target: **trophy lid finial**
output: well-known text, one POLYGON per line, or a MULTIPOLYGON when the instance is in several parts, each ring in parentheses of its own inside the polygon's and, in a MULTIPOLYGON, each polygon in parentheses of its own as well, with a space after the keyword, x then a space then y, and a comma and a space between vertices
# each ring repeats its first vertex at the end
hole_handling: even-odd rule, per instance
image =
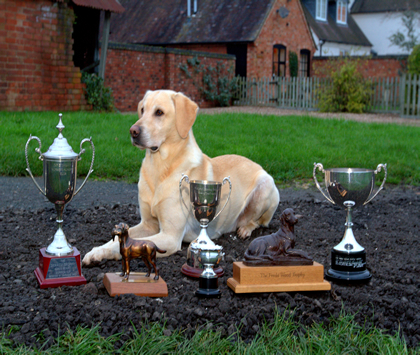
POLYGON ((74 160, 78 158, 78 154, 74 152, 72 148, 68 143, 66 138, 62 135, 62 131, 65 127, 62 122, 62 115, 63 114, 59 113, 59 122, 56 128, 58 129, 59 133, 58 137, 54 139, 53 144, 49 148, 47 152, 43 154, 44 157, 51 160, 74 160))
POLYGON ((58 128, 59 134, 58 138, 63 138, 62 132, 65 127, 62 122, 62 113, 59 113, 59 122, 57 126, 56 125, 57 130, 58 128))

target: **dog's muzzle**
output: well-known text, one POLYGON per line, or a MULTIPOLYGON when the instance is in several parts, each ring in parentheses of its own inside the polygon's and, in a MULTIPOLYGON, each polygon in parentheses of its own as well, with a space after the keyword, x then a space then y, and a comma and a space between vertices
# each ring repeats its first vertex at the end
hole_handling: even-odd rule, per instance
MULTIPOLYGON (((149 147, 144 146, 141 142, 141 135, 142 131, 141 127, 137 125, 133 125, 130 129, 130 134, 132 138, 132 142, 133 144, 142 148, 146 148, 147 149, 149 147)), ((155 146, 149 148, 152 152, 157 152, 159 149, 159 147, 155 146)))

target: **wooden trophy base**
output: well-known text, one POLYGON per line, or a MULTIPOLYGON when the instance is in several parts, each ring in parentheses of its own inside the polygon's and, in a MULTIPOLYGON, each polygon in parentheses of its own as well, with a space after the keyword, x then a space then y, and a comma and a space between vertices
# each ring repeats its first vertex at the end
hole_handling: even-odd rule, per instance
POLYGON ((74 251, 72 255, 64 256, 51 256, 46 253, 46 247, 39 250, 39 265, 34 272, 41 289, 65 286, 76 286, 86 284, 86 280, 81 273, 80 252, 73 246, 74 251))
POLYGON ((227 279, 227 285, 236 293, 281 292, 308 291, 331 290, 331 285, 329 282, 324 280, 324 266, 316 262, 311 265, 287 266, 247 266, 240 262, 233 262, 233 278, 227 279))
POLYGON ((123 281, 123 280, 119 273, 106 273, 103 280, 104 285, 111 297, 124 294, 134 294, 138 296, 157 297, 168 297, 168 290, 166 282, 161 277, 157 280, 153 279, 156 274, 151 274, 150 277, 145 277, 146 273, 131 272, 128 281, 123 281))

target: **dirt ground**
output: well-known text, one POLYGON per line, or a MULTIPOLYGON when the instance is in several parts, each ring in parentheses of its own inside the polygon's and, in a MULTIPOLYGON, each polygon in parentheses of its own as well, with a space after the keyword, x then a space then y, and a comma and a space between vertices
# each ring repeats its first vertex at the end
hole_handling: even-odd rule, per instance
MULTIPOLYGON (((339 243, 344 231, 345 211, 327 202, 315 187, 281 190, 281 203, 268 229, 259 229, 246 241, 239 240, 233 231, 216 240, 224 249, 226 255, 221 264, 226 273, 218 282, 222 295, 220 299, 198 299, 194 294, 198 286, 198 281, 185 276, 179 271, 186 260, 186 245, 176 254, 158 261, 161 273, 168 286, 169 297, 155 299, 130 295, 111 298, 102 283, 104 273, 121 271, 120 261, 104 261, 96 266, 82 268, 88 284, 81 286, 40 289, 33 273, 38 263, 38 249, 48 245, 57 228, 54 206, 44 199, 29 178, 16 178, 0 177, 0 223, 2 228, 0 250, 0 324, 15 342, 35 346, 50 341, 69 328, 74 330, 77 325, 91 326, 100 323, 103 337, 123 331, 122 341, 132 335, 132 324, 138 325, 145 320, 166 323, 165 335, 180 328, 191 334, 197 327, 207 326, 227 336, 238 326, 245 341, 252 339, 259 330, 263 322, 272 320, 277 309, 280 314, 292 311, 295 319, 306 325, 316 322, 328 323, 329 317, 337 317, 342 310, 355 316, 357 323, 368 325, 374 325, 393 334, 400 330, 409 347, 420 346, 420 231, 420 188, 387 186, 372 202, 354 212, 354 233, 359 243, 366 248, 368 269, 374 274, 369 284, 345 285, 333 284, 331 291, 250 294, 238 295, 228 288, 226 282, 232 275, 232 262, 242 260, 245 249, 256 236, 272 233, 278 229, 280 212, 290 207, 303 216, 295 228, 296 248, 305 250, 318 262, 329 268, 331 248, 339 243)), ((119 182, 105 182, 89 181, 77 196, 66 207, 63 227, 68 239, 84 256, 91 248, 109 241, 114 223, 124 222, 132 226, 139 222, 136 185, 119 182)), ((142 262, 131 262, 134 271, 147 271, 142 262)))

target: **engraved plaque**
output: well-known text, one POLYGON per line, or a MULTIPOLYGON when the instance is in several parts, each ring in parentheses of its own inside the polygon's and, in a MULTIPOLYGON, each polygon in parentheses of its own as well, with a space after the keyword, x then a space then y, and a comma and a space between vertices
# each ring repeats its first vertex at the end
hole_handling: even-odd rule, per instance
POLYGON ((47 274, 45 279, 50 279, 70 277, 75 277, 79 276, 79 272, 75 258, 55 258, 51 259, 47 274))
POLYGON ((362 271, 366 269, 366 253, 362 252, 354 253, 341 253, 333 249, 332 252, 331 266, 336 270, 343 271, 347 272, 362 271))

